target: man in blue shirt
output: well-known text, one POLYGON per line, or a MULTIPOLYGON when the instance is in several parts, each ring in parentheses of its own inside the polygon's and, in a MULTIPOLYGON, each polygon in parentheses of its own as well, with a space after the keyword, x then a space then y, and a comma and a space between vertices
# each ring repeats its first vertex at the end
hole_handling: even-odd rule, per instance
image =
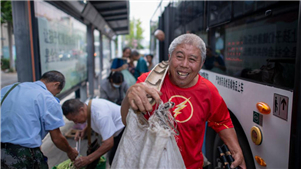
POLYGON ((13 85, 5 86, 1 91, 1 103, 2 101, 1 110, 1 168, 48 168, 47 162, 44 160, 44 156, 39 147, 41 146, 42 140, 46 135, 49 132, 53 142, 58 148, 67 153, 68 157, 73 161, 79 153, 75 149, 71 147, 66 139, 62 134, 59 128, 60 127, 65 125, 63 118, 63 115, 61 107, 58 101, 54 96, 58 94, 63 88, 65 84, 65 80, 64 75, 57 71, 49 71, 44 74, 39 81, 33 82, 25 82, 19 84, 9 92, 5 98, 4 97, 7 92, 11 89, 13 85))
POLYGON ((123 53, 121 58, 117 58, 113 59, 111 66, 111 71, 121 71, 125 69, 127 69, 128 65, 127 64, 127 59, 130 57, 131 53, 131 49, 128 47, 124 47, 123 49, 123 53))

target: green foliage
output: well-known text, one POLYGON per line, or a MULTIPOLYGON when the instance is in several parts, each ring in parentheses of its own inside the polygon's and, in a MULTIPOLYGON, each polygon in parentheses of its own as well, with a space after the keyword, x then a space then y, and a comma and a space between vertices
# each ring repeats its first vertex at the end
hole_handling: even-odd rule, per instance
POLYGON ((12 12, 12 10, 11 1, 1 1, 1 23, 5 23, 8 22, 13 23, 12 12))
POLYGON ((141 26, 142 23, 141 23, 140 19, 137 19, 137 20, 134 18, 130 20, 130 28, 129 35, 126 35, 126 39, 128 42, 127 46, 132 47, 130 48, 135 48, 134 43, 135 39, 137 43, 136 49, 142 49, 144 48, 142 44, 141 46, 141 41, 142 41, 144 37, 143 38, 143 33, 144 31, 141 26))
POLYGON ((142 23, 141 22, 139 18, 136 22, 136 37, 135 38, 139 41, 143 39, 143 33, 144 31, 141 26, 142 23))
POLYGON ((9 59, 2 58, 1 61, 1 70, 5 70, 10 68, 10 63, 9 59))

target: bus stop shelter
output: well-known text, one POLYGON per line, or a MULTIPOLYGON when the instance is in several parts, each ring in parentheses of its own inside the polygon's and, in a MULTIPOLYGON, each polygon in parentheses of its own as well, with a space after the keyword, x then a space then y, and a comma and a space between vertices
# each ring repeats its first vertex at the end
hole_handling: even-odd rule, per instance
POLYGON ((96 89, 101 79, 102 72, 109 68, 104 63, 108 64, 112 57, 113 50, 111 44, 117 35, 124 35, 129 33, 129 2, 126 0, 122 1, 12 1, 12 7, 16 52, 16 67, 18 74, 18 82, 38 80, 44 72, 51 70, 57 70, 63 73, 66 78, 66 85, 63 91, 58 97, 62 99, 72 92, 76 92, 76 96, 82 100, 94 96, 94 89, 96 89))

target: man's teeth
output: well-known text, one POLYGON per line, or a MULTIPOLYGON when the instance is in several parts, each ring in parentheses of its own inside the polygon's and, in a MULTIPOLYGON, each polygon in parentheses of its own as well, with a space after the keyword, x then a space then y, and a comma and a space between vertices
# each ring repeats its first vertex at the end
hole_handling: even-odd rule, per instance
POLYGON ((177 73, 181 76, 187 76, 189 74, 187 73, 183 73, 179 72, 177 73))

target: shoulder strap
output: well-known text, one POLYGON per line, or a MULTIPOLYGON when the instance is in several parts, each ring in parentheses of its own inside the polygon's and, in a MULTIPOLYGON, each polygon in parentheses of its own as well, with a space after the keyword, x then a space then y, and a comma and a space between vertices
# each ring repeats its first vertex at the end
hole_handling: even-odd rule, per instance
POLYGON ((8 95, 19 83, 19 82, 15 84, 7 91, 9 92, 6 92, 6 93, 1 101, 1 106, 3 102, 8 95))
POLYGON ((88 126, 87 130, 88 142, 88 146, 91 145, 91 129, 92 131, 91 126, 91 105, 92 99, 90 99, 88 105, 87 114, 88 112, 87 117, 88 115, 87 120, 88 126))
MULTIPOLYGON (((160 91, 166 74, 168 70, 169 64, 168 66, 168 61, 162 61, 153 68, 147 77, 145 81, 148 84, 152 86, 153 86, 160 91)), ((155 104, 155 100, 153 98, 149 98, 149 102, 153 105, 155 104)))

